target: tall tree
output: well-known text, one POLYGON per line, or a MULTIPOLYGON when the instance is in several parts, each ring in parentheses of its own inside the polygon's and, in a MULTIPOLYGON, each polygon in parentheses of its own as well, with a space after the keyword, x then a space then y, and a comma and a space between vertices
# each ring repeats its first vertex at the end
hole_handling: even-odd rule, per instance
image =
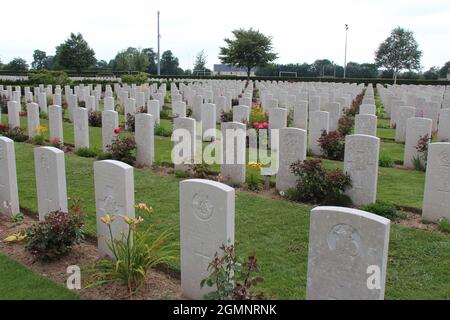
POLYGON ((35 70, 48 69, 48 58, 45 51, 37 50, 35 50, 33 54, 32 70, 33 69, 35 70))
POLYGON ((450 61, 446 62, 445 64, 440 70, 439 74, 440 78, 445 78, 446 80, 448 73, 448 72, 450 68, 450 61))
POLYGON ((9 62, 9 63, 5 65, 3 69, 9 71, 20 72, 24 72, 28 71, 29 67, 29 66, 25 60, 21 58, 14 58, 14 59, 9 62))
POLYGON ((396 83, 398 74, 403 70, 419 70, 421 67, 420 61, 423 53, 419 50, 419 46, 412 31, 406 30, 400 27, 398 27, 391 31, 390 35, 379 47, 375 54, 375 61, 377 65, 393 71, 394 77, 394 83, 396 83))
POLYGON ((235 39, 226 38, 224 40, 227 45, 226 47, 221 47, 219 57, 222 63, 244 68, 246 69, 248 78, 250 78, 251 70, 256 67, 262 67, 275 60, 278 58, 277 54, 273 51, 272 42, 272 38, 267 36, 260 32, 251 28, 249 30, 239 29, 232 31, 235 39))
POLYGON ((155 51, 151 48, 144 48, 143 51, 148 57, 149 64, 147 68, 147 72, 150 74, 156 74, 157 72, 156 55, 155 51))
POLYGON ((440 71, 439 67, 435 67, 437 66, 433 67, 432 67, 427 71, 423 73, 423 76, 425 80, 437 80, 439 79, 439 75, 440 71))
POLYGON ((172 52, 168 50, 164 52, 163 53, 161 57, 161 74, 166 75, 176 75, 181 73, 182 71, 179 67, 179 62, 178 58, 174 56, 172 52))
POLYGON ((55 62, 61 67, 65 69, 71 70, 75 70, 78 72, 88 69, 96 64, 95 52, 88 44, 80 33, 77 34, 71 33, 70 37, 63 43, 56 48, 55 62))
POLYGON ((202 71, 206 70, 207 58, 206 53, 205 55, 204 49, 197 54, 194 66, 194 71, 202 71))
POLYGON ((114 69, 121 71, 138 71, 143 72, 148 70, 149 64, 149 57, 147 49, 139 49, 130 47, 125 50, 120 51, 116 56, 114 60, 114 69))

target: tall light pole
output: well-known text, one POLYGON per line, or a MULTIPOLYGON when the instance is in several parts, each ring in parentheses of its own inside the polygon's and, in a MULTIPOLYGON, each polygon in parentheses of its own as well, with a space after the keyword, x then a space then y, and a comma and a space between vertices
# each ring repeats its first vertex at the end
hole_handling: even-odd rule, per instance
POLYGON ((346 35, 345 38, 345 53, 344 70, 344 80, 346 77, 347 61, 347 53, 348 37, 348 31, 349 27, 348 24, 345 24, 346 35))
POLYGON ((157 52, 157 75, 160 76, 161 74, 161 70, 160 51, 160 15, 160 11, 158 11, 157 14, 157 52))

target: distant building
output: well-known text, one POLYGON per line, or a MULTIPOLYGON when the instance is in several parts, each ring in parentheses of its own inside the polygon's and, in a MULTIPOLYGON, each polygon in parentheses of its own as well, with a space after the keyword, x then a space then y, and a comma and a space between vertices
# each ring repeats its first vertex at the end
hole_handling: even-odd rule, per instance
MULTIPOLYGON (((241 68, 233 66, 221 64, 215 64, 214 67, 214 75, 230 76, 245 77, 247 76, 247 72, 246 68, 241 68)), ((250 76, 255 76, 256 67, 251 70, 250 76)))

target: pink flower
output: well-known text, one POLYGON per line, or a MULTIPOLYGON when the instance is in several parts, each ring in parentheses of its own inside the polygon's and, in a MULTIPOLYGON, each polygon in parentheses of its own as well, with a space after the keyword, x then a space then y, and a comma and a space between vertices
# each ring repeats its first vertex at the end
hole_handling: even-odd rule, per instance
POLYGON ((120 134, 121 130, 121 129, 122 128, 118 127, 114 129, 114 133, 116 134, 120 134))
POLYGON ((265 128, 262 124, 258 126, 258 129, 265 129, 265 128))
POLYGON ((263 123, 264 129, 265 129, 269 127, 269 123, 265 122, 263 123))
POLYGON ((51 143, 56 144, 57 144, 61 143, 60 139, 56 138, 54 139, 53 140, 52 138, 51 143))
POLYGON ((259 125, 259 122, 256 122, 252 125, 256 128, 259 127, 260 123, 259 125))

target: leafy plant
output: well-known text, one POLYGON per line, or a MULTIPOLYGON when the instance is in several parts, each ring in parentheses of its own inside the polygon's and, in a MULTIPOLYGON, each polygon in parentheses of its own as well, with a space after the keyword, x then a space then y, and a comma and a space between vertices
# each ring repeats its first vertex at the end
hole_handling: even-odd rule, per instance
POLYGON ((324 157, 331 160, 340 160, 340 161, 344 160, 345 146, 345 139, 338 131, 334 131, 327 133, 324 129, 321 136, 318 141, 323 153, 324 157))
POLYGON ((130 85, 134 84, 139 85, 141 85, 149 82, 148 74, 143 72, 139 72, 138 74, 130 74, 122 75, 121 78, 122 82, 127 84, 130 85))
POLYGON ((88 114, 88 121, 90 126, 95 127, 102 127, 102 112, 100 111, 90 111, 88 114))
POLYGON ((11 129, 7 132, 6 136, 13 140, 17 142, 24 142, 28 140, 29 138, 27 134, 25 129, 21 127, 16 127, 11 129))
POLYGON ((80 148, 77 150, 76 150, 75 154, 81 157, 88 158, 94 158, 97 156, 97 152, 95 150, 88 148, 83 147, 85 148, 80 148))
POLYGON ((25 220, 25 217, 22 212, 21 214, 20 212, 18 213, 13 215, 12 217, 12 221, 13 223, 17 223, 21 222, 25 220))
POLYGON ((50 141, 50 146, 54 147, 55 148, 61 149, 62 151, 63 147, 63 144, 60 139, 56 138, 50 141))
POLYGON ((135 161, 134 152, 136 147, 136 143, 133 134, 129 134, 123 137, 116 135, 111 145, 107 147, 107 152, 111 154, 111 158, 114 160, 120 161, 128 164, 133 165, 135 161))
POLYGON ((416 171, 426 171, 428 156, 428 152, 429 144, 431 140, 431 138, 427 133, 425 136, 421 136, 419 139, 415 148, 416 148, 418 155, 418 156, 413 158, 413 163, 416 171))
POLYGON ((161 125, 156 125, 155 128, 155 134, 156 136, 165 137, 171 137, 172 135, 172 130, 169 129, 161 125))
POLYGON ((226 111, 222 111, 221 116, 221 121, 222 123, 231 122, 233 121, 233 112, 232 110, 227 112, 226 111))
POLYGON ((441 219, 438 223, 438 228, 441 232, 450 233, 450 221, 446 219, 441 219))
POLYGON ((347 115, 343 115, 339 120, 338 132, 344 137, 350 134, 353 128, 354 124, 354 118, 347 115))
MULTIPOLYGON (((116 281, 120 281, 127 285, 130 294, 130 298, 143 283, 148 270, 160 264, 166 263, 174 259, 173 253, 174 249, 174 245, 166 245, 171 234, 166 231, 157 236, 152 235, 154 227, 146 227, 144 231, 140 227, 144 221, 141 215, 134 219, 124 216, 122 218, 126 225, 126 229, 122 234, 120 239, 114 239, 112 230, 112 226, 116 220, 116 216, 108 214, 101 218, 102 223, 107 225, 109 232, 109 238, 106 244, 108 248, 114 257, 114 261, 108 260, 102 260, 99 266, 100 271, 96 271, 93 277, 95 281, 94 285, 98 285, 116 281)), ((144 204, 140 204, 136 206, 137 210, 147 213, 153 212, 153 208, 149 208, 144 204)))
POLYGON ((71 81, 67 73, 63 71, 51 71, 44 69, 37 72, 28 74, 29 80, 30 82, 35 85, 43 84, 46 85, 59 85, 63 86, 67 85, 71 83, 71 81))
POLYGON ((303 162, 300 161, 292 164, 291 169, 294 174, 298 177, 296 188, 288 191, 288 198, 294 201, 305 202, 321 203, 327 199, 329 200, 342 198, 340 197, 347 189, 351 187, 351 179, 349 175, 345 174, 338 170, 331 171, 327 171, 323 168, 321 160, 316 159, 312 160, 306 160, 303 162))
POLYGON ((251 288, 264 281, 263 277, 257 277, 253 275, 259 271, 255 256, 250 256, 244 264, 236 255, 236 245, 231 245, 225 246, 224 244, 220 249, 223 253, 220 257, 217 252, 208 267, 210 274, 207 278, 202 280, 200 284, 202 288, 206 286, 217 290, 205 295, 205 299, 212 300, 253 300, 258 297, 251 293, 251 288))
POLYGON ((211 174, 213 173, 210 165, 204 162, 201 164, 195 164, 191 165, 191 169, 193 172, 195 178, 200 179, 208 179, 211 174))
POLYGON ((394 160, 393 160, 388 156, 384 154, 381 154, 379 160, 379 165, 380 167, 389 168, 393 168, 394 166, 394 160))
POLYGON ((385 202, 379 201, 375 202, 377 203, 366 205, 362 210, 384 217, 388 219, 394 220, 398 220, 401 216, 394 205, 389 204, 385 202))
POLYGON ((32 254, 37 260, 44 261, 52 261, 57 260, 68 253, 74 244, 80 243, 84 236, 84 215, 81 211, 67 213, 61 212, 54 212, 49 214, 45 219, 45 221, 37 223, 29 228, 26 232, 28 238, 28 242, 25 249, 32 254))

